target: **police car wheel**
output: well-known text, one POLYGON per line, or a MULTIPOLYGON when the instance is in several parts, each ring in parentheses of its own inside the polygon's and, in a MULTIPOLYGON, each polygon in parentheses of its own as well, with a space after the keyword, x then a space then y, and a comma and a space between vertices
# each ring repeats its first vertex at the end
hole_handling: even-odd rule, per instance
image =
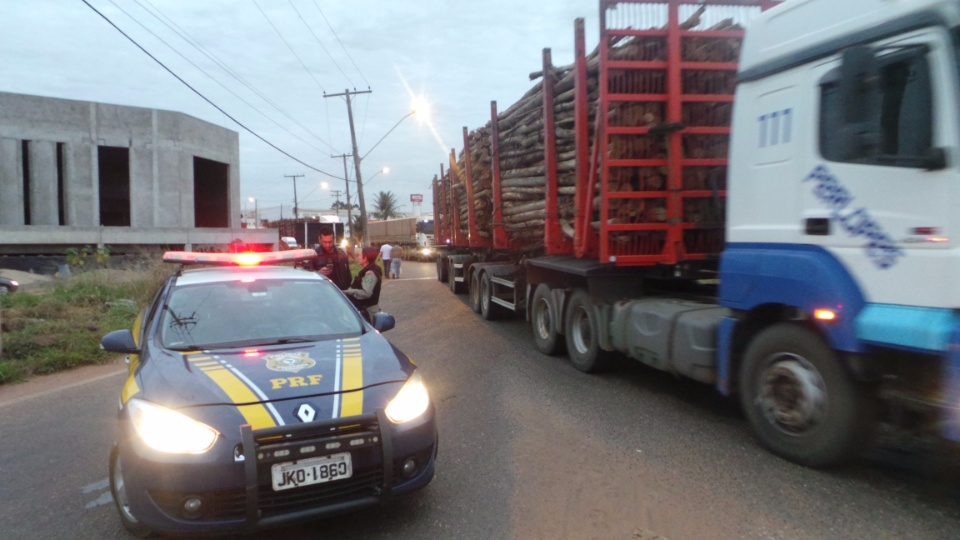
POLYGON ((120 519, 123 525, 131 535, 140 538, 147 538, 152 535, 152 531, 141 524, 133 514, 130 507, 128 493, 126 489, 118 447, 114 446, 111 451, 109 462, 110 469, 109 474, 111 493, 116 505, 120 519))

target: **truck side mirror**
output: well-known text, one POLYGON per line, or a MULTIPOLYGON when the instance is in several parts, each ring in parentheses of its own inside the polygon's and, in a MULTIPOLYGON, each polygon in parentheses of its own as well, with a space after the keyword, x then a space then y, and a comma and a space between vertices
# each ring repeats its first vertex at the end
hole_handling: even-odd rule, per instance
POLYGON ((843 159, 852 160, 872 156, 878 151, 880 140, 879 105, 880 85, 880 73, 878 63, 873 50, 866 46, 859 45, 845 49, 842 54, 842 63, 840 71, 840 97, 842 125, 843 159))

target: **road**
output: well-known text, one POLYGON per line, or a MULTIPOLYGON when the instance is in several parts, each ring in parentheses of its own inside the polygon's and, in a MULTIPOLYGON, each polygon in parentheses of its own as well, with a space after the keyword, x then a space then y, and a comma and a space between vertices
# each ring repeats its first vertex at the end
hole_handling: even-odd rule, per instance
MULTIPOLYGON (((885 447, 842 470, 814 471, 780 460, 755 445, 736 403, 720 396, 707 386, 683 381, 622 359, 603 375, 581 375, 565 359, 542 356, 533 348, 527 324, 520 320, 485 322, 468 308, 465 296, 454 296, 434 278, 433 265, 404 262, 402 279, 384 282, 380 305, 397 317, 397 327, 385 334, 420 365, 438 408, 440 448, 435 481, 422 492, 375 510, 261 534, 255 538, 376 538, 657 539, 955 538, 960 528, 957 475, 946 469, 954 460, 936 460, 906 443, 885 447)), ((47 381, 0 388, 0 536, 5 539, 64 538, 126 538, 110 500, 106 471, 122 367, 120 363, 47 381)))

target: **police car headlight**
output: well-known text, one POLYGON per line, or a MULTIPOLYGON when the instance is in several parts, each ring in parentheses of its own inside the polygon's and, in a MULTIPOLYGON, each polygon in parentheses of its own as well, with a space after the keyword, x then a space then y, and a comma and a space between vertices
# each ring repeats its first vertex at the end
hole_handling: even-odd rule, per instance
POLYGON ((414 372, 390 403, 386 407, 385 412, 389 420, 397 424, 407 422, 415 419, 422 415, 428 408, 430 400, 427 390, 418 372, 414 372))
POLYGON ((131 422, 137 433, 145 444, 156 451, 167 453, 194 454, 206 452, 212 447, 218 436, 218 432, 202 423, 192 419, 179 412, 138 399, 131 399, 127 405, 131 422))

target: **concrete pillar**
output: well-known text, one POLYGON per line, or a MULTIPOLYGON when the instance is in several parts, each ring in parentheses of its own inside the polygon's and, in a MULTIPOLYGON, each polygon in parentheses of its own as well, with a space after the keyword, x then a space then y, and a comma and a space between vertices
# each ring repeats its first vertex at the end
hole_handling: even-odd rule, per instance
POLYGON ((24 225, 24 207, 21 148, 21 141, 17 139, 0 138, 0 225, 24 225))
POLYGON ((156 199, 155 211, 157 227, 182 227, 183 215, 181 204, 184 183, 181 175, 180 158, 180 152, 173 150, 159 150, 155 152, 158 183, 161 184, 156 199))
POLYGON ((153 174, 154 167, 153 162, 153 150, 146 148, 133 147, 129 149, 130 163, 130 197, 131 227, 138 227, 149 228, 155 226, 154 205, 154 193, 156 180, 153 174))
POLYGON ((96 146, 89 144, 67 143, 64 150, 64 192, 66 209, 65 214, 66 225, 80 227, 99 227, 98 180, 93 173, 95 169, 93 157, 96 152, 96 146))
POLYGON ((193 156, 185 152, 179 153, 179 173, 178 177, 181 195, 180 200, 180 227, 191 228, 195 227, 196 222, 194 200, 194 160, 193 156))
POLYGON ((29 141, 29 166, 30 178, 29 182, 30 198, 30 225, 59 225, 59 203, 57 157, 57 143, 48 141, 29 141))

